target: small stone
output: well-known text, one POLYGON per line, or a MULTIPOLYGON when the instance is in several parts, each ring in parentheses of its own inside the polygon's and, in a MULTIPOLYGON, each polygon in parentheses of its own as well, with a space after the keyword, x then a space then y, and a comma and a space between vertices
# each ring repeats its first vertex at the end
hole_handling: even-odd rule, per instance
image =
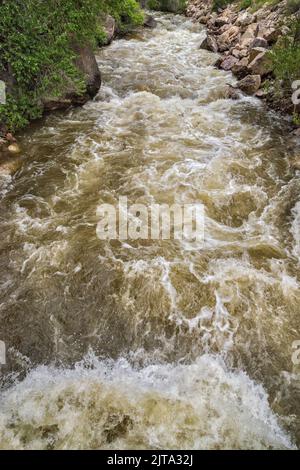
POLYGON ((255 93, 255 96, 259 98, 263 98, 266 97, 266 92, 264 90, 260 89, 255 93))
POLYGON ((11 133, 7 133, 5 136, 5 137, 8 142, 16 142, 16 140, 11 133))
POLYGON ((13 154, 18 154, 22 151, 21 150, 18 144, 15 143, 8 146, 8 151, 13 154))

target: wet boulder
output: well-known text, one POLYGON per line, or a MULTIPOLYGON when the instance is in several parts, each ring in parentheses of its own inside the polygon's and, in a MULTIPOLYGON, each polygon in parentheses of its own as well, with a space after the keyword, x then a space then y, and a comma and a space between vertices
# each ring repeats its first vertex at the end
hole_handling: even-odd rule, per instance
POLYGON ((51 111, 65 109, 72 105, 82 105, 97 94, 101 86, 101 74, 94 54, 91 46, 73 42, 71 46, 74 52, 75 58, 74 62, 77 69, 84 78, 85 84, 85 89, 84 93, 79 93, 76 84, 71 81, 66 82, 64 92, 59 96, 48 96, 43 98, 44 111, 51 111))
POLYGON ((106 45, 110 44, 116 35, 117 27, 116 21, 115 20, 111 15, 107 15, 102 25, 103 28, 106 35, 106 39, 105 43, 106 45))
POLYGON ((233 74, 237 76, 238 78, 242 78, 247 75, 248 75, 249 71, 248 68, 248 64, 249 62, 247 57, 244 57, 236 63, 233 66, 231 70, 233 74))
POLYGON ((223 70, 227 71, 231 70, 234 65, 238 62, 238 59, 236 57, 229 55, 229 56, 225 58, 222 62, 220 66, 223 70))
POLYGON ((143 25, 148 28, 153 29, 157 27, 157 22, 153 16, 149 14, 148 13, 145 17, 145 19, 143 25))
POLYGON ((200 49, 202 49, 210 51, 215 53, 218 52, 218 45, 216 40, 213 36, 209 35, 207 35, 203 40, 200 45, 200 49))
POLYGON ((253 95, 257 92, 260 87, 261 83, 261 79, 260 75, 248 75, 242 79, 238 82, 238 86, 245 94, 249 95, 253 95))
POLYGON ((234 87, 230 85, 228 85, 225 91, 225 98, 227 99, 238 100, 240 98, 239 91, 234 87))

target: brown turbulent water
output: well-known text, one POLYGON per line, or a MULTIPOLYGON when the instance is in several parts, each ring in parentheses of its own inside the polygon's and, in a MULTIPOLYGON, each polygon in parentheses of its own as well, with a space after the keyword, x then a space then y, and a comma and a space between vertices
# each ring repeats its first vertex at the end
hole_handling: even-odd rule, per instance
POLYGON ((254 98, 224 99, 226 84, 235 82, 231 75, 213 68, 213 55, 199 49, 202 31, 183 17, 158 15, 159 27, 153 31, 141 31, 98 52, 104 84, 96 100, 67 114, 54 115, 22 136, 21 144, 25 161, 13 178, 1 177, 0 339, 6 343, 8 364, 2 367, 2 391, 0 397, 0 448, 88 448, 292 448, 300 444, 299 368, 291 359, 293 341, 300 339, 300 236, 300 180, 288 163, 297 150, 280 117, 270 113, 254 98), (96 237, 97 209, 102 202, 116 204, 120 196, 127 196, 130 203, 202 203, 205 207, 205 242, 200 247, 181 241, 101 241, 96 237))

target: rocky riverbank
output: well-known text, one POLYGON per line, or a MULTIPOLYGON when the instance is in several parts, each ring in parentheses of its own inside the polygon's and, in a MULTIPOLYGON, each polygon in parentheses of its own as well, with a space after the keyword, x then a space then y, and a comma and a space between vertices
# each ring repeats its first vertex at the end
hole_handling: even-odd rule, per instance
MULTIPOLYGON (((206 25, 207 34, 200 47, 220 54, 216 62, 216 66, 227 71, 231 71, 238 79, 237 87, 246 94, 254 95, 264 100, 269 105, 278 111, 294 115, 295 120, 300 110, 300 106, 293 103, 292 96, 294 91, 291 84, 277 78, 274 70, 276 65, 272 55, 276 47, 286 38, 295 34, 291 28, 299 26, 300 10, 300 2, 295 4, 294 11, 289 10, 287 0, 281 1, 277 3, 265 4, 260 8, 250 7, 243 9, 240 2, 231 3, 223 8, 216 8, 216 3, 211 0, 189 0, 187 10, 187 15, 196 21, 206 25)), ((230 90, 231 95, 235 97, 235 90, 230 90)))
MULTIPOLYGON (((71 0, 68 4, 61 0, 42 4, 36 0, 25 0, 23 5, 15 4, 9 0, 0 2, 0 79, 1 83, 0 124, 0 165, 10 157, 18 156, 20 149, 13 134, 46 113, 82 105, 95 96, 101 87, 101 75, 94 52, 95 46, 107 46, 116 36, 121 35, 142 24, 144 16, 139 4, 134 0, 129 2, 122 0, 114 3, 104 0, 101 7, 96 0, 89 0, 89 4, 79 5, 71 0)), ((146 18, 146 26, 151 26, 151 21, 146 18)))

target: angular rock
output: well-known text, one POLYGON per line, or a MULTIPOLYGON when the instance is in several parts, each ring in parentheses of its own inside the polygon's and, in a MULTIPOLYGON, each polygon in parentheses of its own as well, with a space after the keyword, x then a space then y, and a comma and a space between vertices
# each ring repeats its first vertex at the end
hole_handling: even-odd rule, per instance
POLYGON ((218 52, 218 45, 216 40, 213 36, 209 35, 207 35, 204 39, 200 45, 200 49, 209 50, 207 51, 216 52, 214 53, 218 52))
POLYGON ((235 49, 233 49, 229 52, 235 57, 239 59, 240 57, 240 50, 233 48, 235 49))
POLYGON ((73 49, 76 55, 75 63, 77 67, 82 73, 85 79, 86 87, 86 91, 89 97, 92 98, 97 94, 101 86, 101 74, 94 54, 92 48, 88 45, 77 44, 73 44, 73 49))
POLYGON ((110 44, 114 38, 116 34, 117 25, 115 20, 111 15, 107 15, 104 22, 103 27, 104 30, 106 35, 106 45, 110 44))
POLYGON ((214 24, 217 27, 221 27, 225 25, 228 25, 229 21, 229 19, 227 17, 221 16, 217 18, 216 17, 214 24))
POLYGON ((261 79, 260 75, 248 75, 238 82, 238 87, 245 93, 249 95, 254 95, 258 90, 261 84, 261 79))
POLYGON ((261 47, 267 49, 268 47, 268 43, 266 39, 260 37, 256 37, 251 44, 250 48, 261 47))
POLYGON ((248 67, 248 60, 245 56, 245 58, 243 58, 235 64, 233 66, 231 70, 233 74, 237 76, 238 78, 242 78, 247 75, 248 75, 249 72, 248 67))
POLYGON ((220 36, 220 40, 224 41, 225 42, 230 42, 235 38, 236 38, 240 31, 240 28, 234 25, 232 26, 220 36))
POLYGON ((254 17, 251 13, 247 11, 242 11, 244 12, 240 13, 235 23, 238 26, 243 26, 241 27, 247 26, 252 23, 253 23, 254 19, 254 17))
POLYGON ((157 22, 153 16, 149 14, 148 13, 145 17, 144 24, 143 23, 144 27, 145 27, 153 29, 157 27, 157 22))
POLYGON ((231 26, 230 28, 219 36, 217 42, 218 42, 219 50, 222 51, 228 50, 233 44, 237 39, 240 32, 240 28, 236 26, 231 26))
POLYGON ((231 55, 240 59, 244 58, 248 56, 248 52, 247 49, 240 49, 238 44, 232 49, 230 51, 231 55))
POLYGON ((61 109, 65 109, 72 105, 82 105, 97 94, 101 86, 101 74, 94 54, 92 49, 89 45, 85 45, 73 42, 71 46, 75 56, 74 62, 78 70, 80 71, 84 78, 86 87, 85 93, 79 94, 75 83, 71 82, 66 82, 64 92, 59 96, 52 96, 44 97, 43 102, 44 111, 52 111, 61 109))
POLYGON ((269 44, 272 44, 277 41, 277 40, 280 35, 280 30, 272 27, 267 27, 263 25, 260 25, 259 27, 257 36, 260 37, 264 38, 269 44))
POLYGON ((234 65, 238 62, 238 60, 237 58, 232 56, 227 56, 222 62, 220 66, 223 70, 227 71, 231 70, 234 65))
POLYGON ((266 49, 261 47, 255 47, 251 49, 249 55, 249 63, 251 63, 258 55, 266 52, 266 49))
POLYGON ((240 46, 243 48, 249 47, 252 42, 257 35, 258 29, 258 24, 256 23, 252 23, 254 24, 249 25, 244 33, 241 38, 240 42, 240 46))
POLYGON ((225 91, 225 98, 227 99, 231 99, 236 100, 240 98, 240 96, 238 90, 234 87, 230 85, 228 85, 225 91))
POLYGON ((262 78, 272 72, 273 68, 273 64, 270 56, 269 55, 268 51, 264 51, 257 55, 253 61, 249 64, 249 69, 252 75, 260 75, 262 78))

